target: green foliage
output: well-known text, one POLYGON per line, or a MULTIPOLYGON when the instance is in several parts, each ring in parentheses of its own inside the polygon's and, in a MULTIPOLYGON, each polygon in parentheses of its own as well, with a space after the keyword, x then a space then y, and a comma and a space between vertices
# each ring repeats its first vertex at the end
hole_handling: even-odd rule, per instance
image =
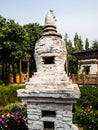
POLYGON ((92 47, 90 48, 94 49, 98 49, 98 41, 96 40, 94 40, 92 44, 92 47))
MULTIPOLYGON (((10 68, 11 66, 13 67, 12 72, 14 76, 16 72, 15 64, 19 64, 19 60, 21 59, 25 59, 30 61, 31 62, 30 66, 30 70, 35 71, 36 69, 34 57, 34 49, 36 41, 38 40, 42 33, 43 29, 43 27, 36 23, 29 24, 22 26, 17 23, 15 23, 15 21, 11 19, 10 20, 6 19, 1 16, 0 17, 0 64, 1 64, 0 68, 2 68, 1 71, 1 77, 2 81, 6 82, 7 84, 9 81, 10 68), (5 75, 6 72, 6 77, 5 75), (4 79, 5 77, 5 81, 4 79)), ((19 72, 19 68, 18 66, 17 72, 19 72)))
POLYGON ((9 103, 13 103, 21 101, 21 100, 18 96, 17 98, 17 94, 16 90, 19 89, 24 88, 24 86, 2 86, 4 87, 0 87, 0 106, 5 106, 9 104, 9 103))
POLYGON ((31 23, 33 24, 28 24, 23 26, 23 27, 26 31, 28 39, 28 43, 32 49, 34 47, 36 42, 40 37, 43 31, 43 27, 36 23, 31 23))
POLYGON ((8 55, 3 55, 4 53, 1 55, 1 59, 5 61, 6 59, 8 62, 8 58, 10 61, 13 57, 14 61, 15 59, 24 58, 29 58, 31 57, 30 50, 34 47, 36 42, 42 33, 43 29, 40 25, 36 23, 32 24, 28 24, 22 27, 22 26, 17 23, 14 22, 14 20, 8 20, 4 18, 1 15, 0 18, 0 47, 2 48, 3 52, 6 52, 7 54, 8 55))
POLYGON ((86 107, 88 108, 81 107, 83 108, 78 107, 77 109, 76 107, 76 112, 75 112, 73 117, 74 123, 78 124, 84 128, 84 130, 97 130, 98 128, 98 110, 93 109, 93 107, 91 106, 86 107))
POLYGON ((74 47, 73 46, 71 40, 68 39, 68 35, 66 34, 65 33, 65 37, 64 41, 65 39, 65 44, 67 51, 68 54, 70 54, 75 51, 74 47))
POLYGON ((98 88, 93 87, 89 85, 85 85, 81 87, 79 87, 81 92, 81 98, 77 101, 77 105, 80 106, 86 107, 91 105, 92 106, 96 109, 98 109, 98 88))
POLYGON ((73 122, 77 124, 78 124, 84 128, 84 130, 97 130, 98 128, 98 88, 93 87, 91 86, 85 85, 80 87, 79 87, 81 92, 81 96, 79 100, 78 98, 77 104, 74 105, 73 110, 73 122))
POLYGON ((88 38, 86 38, 85 43, 85 50, 88 50, 89 49, 89 45, 88 38))
POLYGON ((0 85, 5 86, 5 82, 4 84, 3 82, 0 78, 0 85))
POLYGON ((85 71, 85 74, 88 74, 90 70, 90 66, 84 66, 82 71, 82 75, 85 71))
POLYGON ((76 57, 72 55, 68 55, 68 71, 70 74, 74 74, 72 73, 77 74, 78 70, 78 65, 76 57))
POLYGON ((75 51, 78 52, 83 50, 83 44, 81 43, 83 43, 81 39, 81 36, 80 38, 76 32, 74 39, 74 41, 75 51))
MULTIPOLYGON (((78 69, 79 71, 78 66, 78 61, 73 55, 74 52, 79 52, 83 51, 83 42, 80 36, 76 33, 74 37, 74 44, 72 44, 71 40, 68 39, 68 36, 66 32, 65 36, 65 40, 64 38, 65 42, 65 43, 67 51, 67 59, 65 67, 67 67, 65 69, 68 74, 71 73, 71 74, 74 73, 74 74, 78 73, 78 69)), ((98 46, 98 41, 97 40, 93 41, 93 44, 91 48, 90 49, 89 47, 89 43, 88 38, 86 38, 85 43, 85 50, 91 49, 92 48, 95 49, 96 48, 97 50, 98 46)))
POLYGON ((23 58, 27 57, 27 50, 26 45, 27 47, 27 41, 26 32, 23 28, 23 27, 19 25, 20 24, 14 22, 14 20, 8 20, 4 19, 1 15, 0 20, 0 26, 1 24, 0 29, 0 45, 2 49, 3 53, 1 53, 2 55, 1 54, 1 59, 5 61, 11 60, 13 57, 14 61, 15 59, 25 57, 23 58), (6 51, 7 55, 3 55, 6 51))
POLYGON ((98 110, 95 109, 91 106, 86 107, 88 108, 81 107, 83 108, 75 106, 75 110, 76 110, 73 114, 73 121, 74 123, 79 125, 83 127, 84 129, 85 130, 97 130, 98 128, 98 110))
POLYGON ((29 45, 30 49, 29 47, 28 51, 30 54, 31 58, 29 59, 32 61, 31 64, 33 61, 33 64, 32 64, 30 69, 32 69, 32 71, 36 71, 36 66, 34 56, 34 50, 36 41, 39 39, 42 34, 43 30, 43 27, 36 23, 32 23, 30 24, 24 25, 23 27, 25 30, 27 34, 27 41, 28 45, 27 48, 29 45))
POLYGON ((13 107, 14 103, 9 103, 4 107, 3 111, 7 111, 11 112, 13 107))
POLYGON ((72 43, 69 39, 68 41, 68 37, 66 33, 65 36, 65 41, 67 52, 67 56, 66 67, 65 65, 66 69, 65 69, 69 75, 70 72, 71 74, 74 73, 76 74, 78 69, 77 68, 77 61, 76 57, 71 54, 72 53, 75 51, 74 46, 73 48, 72 43))

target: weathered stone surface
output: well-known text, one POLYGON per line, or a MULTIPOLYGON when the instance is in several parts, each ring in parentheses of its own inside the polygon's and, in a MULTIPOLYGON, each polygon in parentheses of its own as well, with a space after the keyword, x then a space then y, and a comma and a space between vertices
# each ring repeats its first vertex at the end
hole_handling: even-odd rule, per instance
POLYGON ((18 96, 20 97, 27 102, 28 125, 29 130, 43 130, 47 128, 52 130, 52 128, 48 128, 46 121, 51 124, 54 130, 72 130, 72 105, 80 96, 80 92, 78 87, 76 84, 72 84, 72 82, 67 75, 64 69, 64 64, 66 60, 66 52, 65 43, 61 40, 61 35, 57 33, 55 23, 55 21, 51 12, 48 12, 45 20, 45 24, 44 31, 42 36, 37 42, 35 48, 35 54, 34 54, 36 62, 37 70, 34 74, 30 79, 30 81, 26 83, 26 87, 27 88, 16 91, 18 92, 18 96), (50 113, 50 115, 47 114, 50 113), (44 110, 44 115, 43 113, 44 110))

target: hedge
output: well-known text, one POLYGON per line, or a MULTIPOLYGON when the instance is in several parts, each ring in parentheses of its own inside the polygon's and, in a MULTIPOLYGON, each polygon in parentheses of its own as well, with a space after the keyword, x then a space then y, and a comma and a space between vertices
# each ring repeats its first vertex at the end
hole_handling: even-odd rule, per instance
POLYGON ((17 93, 16 90, 19 89, 26 87, 24 86, 0 86, 0 107, 3 106, 5 106, 9 104, 9 103, 13 103, 21 101, 21 98, 17 97, 17 93))
MULTIPOLYGON (((79 87, 81 92, 81 96, 80 99, 78 99, 76 104, 73 105, 73 122, 76 124, 80 125, 85 130, 97 130, 98 128, 98 88, 92 87, 93 86, 84 85, 79 87)), ((1 86, 0 89, 0 106, 7 106, 8 104, 15 103, 21 101, 21 98, 18 98, 17 95, 16 90, 19 89, 26 87, 24 86, 1 86)))
POLYGON ((81 96, 79 100, 78 100, 76 104, 74 104, 73 109, 73 122, 76 124, 81 125, 79 126, 83 127, 84 130, 98 130, 98 88, 86 85, 79 87, 81 92, 81 96))

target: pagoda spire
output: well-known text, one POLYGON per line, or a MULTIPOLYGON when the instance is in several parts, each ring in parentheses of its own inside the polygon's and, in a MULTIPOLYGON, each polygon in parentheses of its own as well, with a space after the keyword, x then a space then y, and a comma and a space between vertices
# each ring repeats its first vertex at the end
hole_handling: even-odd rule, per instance
POLYGON ((56 22, 53 12, 50 10, 49 10, 46 15, 45 20, 44 30, 42 35, 45 36, 50 36, 48 35, 54 36, 54 35, 59 37, 62 38, 62 36, 57 32, 56 27, 55 20, 56 22))
POLYGON ((55 19, 52 11, 49 10, 46 15, 45 20, 45 26, 49 25, 47 26, 51 25, 49 26, 55 26, 56 27, 55 23, 55 19))

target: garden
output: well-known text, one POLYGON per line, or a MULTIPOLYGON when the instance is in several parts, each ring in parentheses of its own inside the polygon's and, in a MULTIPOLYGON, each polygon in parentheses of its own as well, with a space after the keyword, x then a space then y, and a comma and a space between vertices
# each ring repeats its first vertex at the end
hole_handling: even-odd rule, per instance
POLYGON ((73 123, 76 124, 77 124, 83 128, 83 130, 97 130, 98 128, 98 88, 93 87, 89 85, 85 85, 80 87, 79 86, 81 93, 81 97, 73 107, 73 123))
POLYGON ((16 90, 19 89, 24 88, 24 86, 1 86, 0 89, 0 130, 27 130, 27 117, 26 108, 26 104, 22 103, 21 102, 21 98, 18 98, 17 95, 16 90))
MULTIPOLYGON (((19 89, 26 87, 24 86, 8 86, 2 85, 4 86, 0 86, 0 130, 28 130, 27 125, 27 117, 26 108, 26 104, 21 102, 21 98, 17 97, 17 95, 16 90, 19 89)), ((97 130, 98 128, 98 88, 92 87, 93 86, 84 85, 79 87, 81 92, 81 97, 77 102, 77 103, 73 105, 73 123, 78 125, 79 126, 83 128, 83 130, 97 130)))

